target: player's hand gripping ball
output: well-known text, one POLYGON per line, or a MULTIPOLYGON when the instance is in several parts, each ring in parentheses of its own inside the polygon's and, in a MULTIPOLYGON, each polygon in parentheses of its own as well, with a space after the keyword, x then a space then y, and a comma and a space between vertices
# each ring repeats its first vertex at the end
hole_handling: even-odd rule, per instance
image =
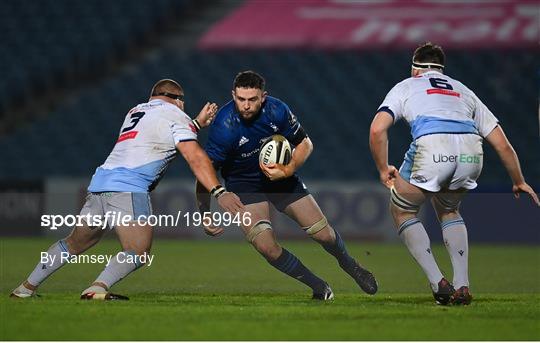
POLYGON ((278 164, 286 165, 290 162, 292 154, 292 150, 289 142, 284 136, 280 135, 273 135, 266 142, 265 141, 261 147, 259 155, 259 161, 261 165, 278 164))

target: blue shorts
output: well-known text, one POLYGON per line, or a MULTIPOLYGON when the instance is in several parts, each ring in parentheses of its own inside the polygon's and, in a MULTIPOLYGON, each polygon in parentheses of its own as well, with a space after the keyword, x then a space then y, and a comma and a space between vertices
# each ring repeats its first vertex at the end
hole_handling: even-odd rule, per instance
POLYGON ((283 212, 286 207, 292 203, 310 194, 310 193, 296 174, 286 179, 275 181, 271 181, 265 178, 259 181, 246 181, 226 180, 226 186, 227 190, 233 192, 238 195, 241 200, 245 205, 250 204, 267 201, 271 203, 278 211, 283 212))

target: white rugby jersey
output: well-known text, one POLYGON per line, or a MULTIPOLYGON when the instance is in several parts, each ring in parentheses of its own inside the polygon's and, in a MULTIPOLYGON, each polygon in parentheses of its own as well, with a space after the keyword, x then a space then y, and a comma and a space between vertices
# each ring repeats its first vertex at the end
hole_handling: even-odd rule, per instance
POLYGON ((404 117, 411 127, 411 133, 414 139, 430 134, 445 133, 453 133, 457 134, 468 133, 478 134, 485 138, 498 124, 498 120, 473 92, 460 82, 449 77, 437 71, 428 71, 417 76, 406 79, 394 86, 387 95, 378 110, 390 113, 394 118, 394 122, 404 117))
POLYGON ((88 192, 148 192, 154 189, 170 163, 176 155, 176 143, 184 141, 197 140, 196 131, 189 116, 177 107, 164 101, 156 99, 149 102, 138 105, 129 111, 120 130, 118 139, 112 151, 102 166, 97 168, 88 188, 88 192))

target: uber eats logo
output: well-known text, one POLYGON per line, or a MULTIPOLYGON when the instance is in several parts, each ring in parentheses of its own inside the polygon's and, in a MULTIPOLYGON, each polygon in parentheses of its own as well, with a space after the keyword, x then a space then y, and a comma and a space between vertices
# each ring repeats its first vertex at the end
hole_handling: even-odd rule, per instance
POLYGON ((448 162, 455 163, 453 162, 464 163, 469 163, 478 164, 482 161, 480 155, 471 155, 467 154, 453 155, 445 155, 441 154, 435 155, 434 153, 433 158, 433 162, 438 163, 444 163, 448 162))

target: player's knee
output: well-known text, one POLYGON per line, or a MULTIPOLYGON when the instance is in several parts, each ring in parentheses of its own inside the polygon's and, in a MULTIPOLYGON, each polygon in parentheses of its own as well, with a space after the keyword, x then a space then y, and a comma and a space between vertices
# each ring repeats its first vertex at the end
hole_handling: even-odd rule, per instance
POLYGON ((442 198, 438 196, 434 196, 431 200, 433 206, 439 217, 450 216, 460 216, 459 209, 460 202, 451 202, 442 198))
POLYGON ((302 229, 309 235, 313 238, 315 238, 315 236, 322 236, 324 232, 322 231, 329 231, 327 230, 323 230, 329 226, 326 217, 323 216, 322 219, 319 220, 312 225, 307 227, 303 227, 302 229))
POLYGON ((281 254, 281 247, 277 243, 274 238, 272 234, 269 235, 266 233, 271 232, 272 229, 270 221, 262 220, 256 223, 249 229, 246 235, 246 239, 254 246, 256 250, 268 260, 276 260, 281 254))
POLYGON ((412 221, 418 220, 418 217, 414 214, 403 214, 399 216, 394 218, 394 222, 398 231, 401 232, 403 227, 403 224, 407 222, 412 221))
POLYGON ((391 190, 390 201, 390 212, 395 223, 398 227, 405 221, 416 217, 416 216, 420 210, 420 205, 412 202, 406 199, 400 194, 392 186, 391 190))
POLYGON ((70 235, 71 236, 66 237, 65 240, 68 250, 70 254, 77 255, 83 252, 83 249, 82 249, 80 244, 70 235))
POLYGON ((392 216, 395 220, 399 220, 399 217, 407 213, 402 211, 391 202, 390 201, 389 208, 390 212, 392 216))
POLYGON ((403 211, 395 206, 395 205, 391 203, 390 206, 390 210, 395 224, 398 229, 399 231, 399 229, 403 223, 414 218, 417 218, 417 213, 403 211))
POLYGON ((440 205, 435 199, 436 198, 432 198, 431 201, 433 207, 437 217, 439 221, 443 221, 446 217, 451 216, 449 217, 457 216, 459 215, 458 211, 454 211, 450 210, 450 211, 443 209, 440 205))
POLYGON ((258 221, 247 231, 246 236, 246 240, 254 245, 254 241, 255 243, 257 237, 263 233, 263 232, 272 230, 272 227, 270 222, 266 220, 262 220, 258 221))
POLYGON ((459 211, 455 210, 457 211, 451 211, 439 213, 437 213, 437 217, 438 217, 440 223, 442 224, 446 222, 455 220, 460 219, 462 220, 462 216, 460 215, 459 211))
MULTIPOLYGON (((326 218, 323 218, 322 220, 317 223, 321 222, 323 223, 319 224, 319 228, 313 233, 308 233, 311 238, 316 241, 320 243, 329 243, 334 241, 335 240, 335 236, 334 231, 330 224, 327 222, 326 218)), ((304 229, 307 233, 309 231, 304 228, 304 229)))
POLYGON ((69 253, 74 255, 78 255, 89 249, 99 241, 99 239, 94 237, 86 238, 83 240, 72 235, 69 235, 65 240, 69 253))

